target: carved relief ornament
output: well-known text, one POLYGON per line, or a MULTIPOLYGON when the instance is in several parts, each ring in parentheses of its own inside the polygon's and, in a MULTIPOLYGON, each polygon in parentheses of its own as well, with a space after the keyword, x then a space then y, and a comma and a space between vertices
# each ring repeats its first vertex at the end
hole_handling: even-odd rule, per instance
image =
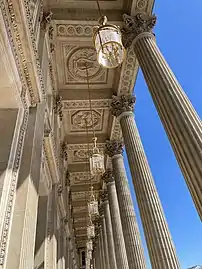
POLYGON ((109 141, 111 140, 106 140, 105 151, 105 152, 109 157, 113 157, 114 155, 123 154, 123 143, 124 142, 115 140, 109 141))
POLYGON ((134 104, 136 100, 136 97, 131 95, 125 95, 117 96, 113 95, 111 105, 111 109, 112 115, 116 116, 114 117, 119 117, 123 112, 132 111, 133 111, 134 107, 134 104))
POLYGON ((107 170, 106 171, 102 176, 102 180, 106 182, 107 183, 109 183, 114 182, 114 178, 112 170, 109 169, 107 170))
POLYGON ((63 112, 62 97, 59 95, 56 96, 54 102, 55 100, 54 106, 53 108, 55 113, 59 115, 60 121, 62 121, 63 117, 63 112))
POLYGON ((130 46, 135 38, 140 34, 146 32, 152 32, 152 30, 156 23, 156 16, 145 13, 138 13, 134 16, 130 16, 126 14, 123 15, 124 25, 124 26, 122 30, 123 39, 123 43, 126 48, 130 46))

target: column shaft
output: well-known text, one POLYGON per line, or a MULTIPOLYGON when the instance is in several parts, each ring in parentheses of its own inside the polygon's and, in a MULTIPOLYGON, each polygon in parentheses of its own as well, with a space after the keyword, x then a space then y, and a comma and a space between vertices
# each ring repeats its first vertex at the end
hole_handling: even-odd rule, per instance
POLYGON ((20 269, 32 269, 34 266, 34 254, 35 238, 37 218, 38 197, 38 193, 40 174, 42 151, 44 124, 44 116, 45 108, 44 104, 38 104, 37 106, 29 109, 29 116, 28 123, 22 156, 20 170, 18 180, 15 203, 14 207, 12 227, 11 228, 11 235, 8 248, 8 256, 7 263, 5 268, 20 269))
POLYGON ((129 268, 128 263, 124 240, 122 227, 118 202, 116 191, 115 184, 114 182, 108 182, 107 185, 108 194, 111 217, 111 218, 113 233, 114 242, 116 258, 117 265, 119 269, 127 269, 129 268))
POLYGON ((133 113, 131 112, 126 112, 121 115, 120 122, 126 148, 134 186, 139 207, 144 230, 152 266, 153 269, 175 269, 179 268, 179 265, 174 246, 169 232, 168 227, 163 210, 148 163, 134 118, 133 113))
POLYGON ((103 214, 101 217, 101 226, 103 238, 104 255, 106 269, 110 269, 109 262, 108 248, 108 244, 106 231, 106 227, 105 218, 103 214))
POLYGON ((111 217, 110 213, 109 204, 108 200, 107 200, 105 201, 104 202, 104 213, 106 226, 106 230, 108 245, 109 260, 110 268, 117 269, 116 259, 115 252, 113 234, 112 228, 111 217))
POLYGON ((165 60, 156 44, 155 40, 152 34, 146 33, 145 35, 139 38, 134 45, 134 50, 142 70, 149 89, 159 115, 166 131, 174 152, 183 174, 201 219, 202 219, 202 158, 202 123, 191 103, 165 60))
POLYGON ((100 229, 100 235, 99 240, 100 238, 100 244, 101 258, 102 269, 106 269, 106 263, 104 250, 104 246, 103 233, 101 226, 100 229))
POLYGON ((137 223, 134 208, 132 199, 129 188, 128 181, 124 165, 123 157, 121 154, 117 154, 112 157, 113 172, 114 174, 118 200, 119 202, 120 213, 122 224, 125 243, 128 260, 129 268, 132 269, 146 269, 146 264, 143 247, 141 241, 140 234, 137 223))

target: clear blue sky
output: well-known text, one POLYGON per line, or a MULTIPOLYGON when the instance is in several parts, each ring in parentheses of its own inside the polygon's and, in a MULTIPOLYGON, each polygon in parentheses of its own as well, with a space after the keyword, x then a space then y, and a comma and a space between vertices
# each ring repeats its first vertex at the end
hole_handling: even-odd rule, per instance
MULTIPOLYGON (((202 264, 202 224, 198 216, 186 185, 173 153, 165 132, 158 116, 141 72, 141 70, 138 75, 137 83, 135 87, 135 92, 137 99, 135 110, 135 117, 143 143, 163 206, 173 240, 176 247, 182 269, 185 269, 196 264, 202 264)), ((202 0, 171 0, 167 1, 159 0, 155 0, 154 12, 158 18, 155 30, 158 45, 182 86, 201 118, 202 118, 202 0)), ((136 211, 138 211, 133 190, 132 183, 130 182, 133 194, 136 211)), ((131 182, 130 172, 126 161, 127 172, 131 182)), ((140 219, 138 215, 139 225, 140 219)))

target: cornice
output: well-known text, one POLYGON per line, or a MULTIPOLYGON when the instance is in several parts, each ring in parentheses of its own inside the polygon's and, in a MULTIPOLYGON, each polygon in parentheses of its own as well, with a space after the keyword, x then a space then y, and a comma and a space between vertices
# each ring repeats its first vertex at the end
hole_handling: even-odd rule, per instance
POLYGON ((32 27, 30 12, 29 7, 29 1, 20 1, 12 0, 6 1, 0 0, 1 7, 1 11, 3 16, 4 22, 6 26, 8 38, 10 42, 15 59, 18 69, 19 75, 21 79, 24 88, 28 89, 30 97, 30 103, 33 105, 39 102, 45 98, 45 93, 43 81, 39 59, 37 50, 36 46, 36 42, 32 27))

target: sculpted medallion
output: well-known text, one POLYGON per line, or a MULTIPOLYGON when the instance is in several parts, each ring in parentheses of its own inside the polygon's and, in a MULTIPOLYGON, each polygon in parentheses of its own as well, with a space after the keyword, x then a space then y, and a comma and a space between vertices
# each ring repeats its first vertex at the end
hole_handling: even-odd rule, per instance
MULTIPOLYGON (((86 82, 87 77, 86 72, 86 67, 88 70, 89 80, 94 81, 101 76, 106 72, 98 63, 96 59, 96 53, 94 48, 86 46, 87 47, 76 47, 72 49, 72 47, 68 53, 66 60, 67 72, 69 82, 72 81, 82 82, 86 82)), ((67 54, 67 49, 66 52, 67 54)))
POLYGON ((81 48, 78 48, 74 49, 67 60, 67 63, 69 71, 74 77, 77 77, 82 79, 86 79, 86 68, 88 69, 89 79, 93 77, 98 75, 101 70, 101 66, 97 63, 95 49, 91 47, 85 47, 81 48))

